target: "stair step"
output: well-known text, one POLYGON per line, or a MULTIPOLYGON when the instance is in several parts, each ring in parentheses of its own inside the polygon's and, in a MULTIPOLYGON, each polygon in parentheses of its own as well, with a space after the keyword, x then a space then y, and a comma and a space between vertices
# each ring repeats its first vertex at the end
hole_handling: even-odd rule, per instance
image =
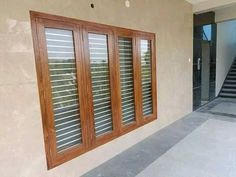
POLYGON ((225 84, 224 83, 223 88, 227 88, 232 89, 236 88, 236 85, 229 84, 225 84))
POLYGON ((236 94, 236 88, 234 89, 230 88, 232 89, 228 88, 223 88, 222 91, 222 93, 231 93, 236 94))
POLYGON ((236 68, 232 68, 231 67, 230 72, 236 72, 236 68))
POLYGON ((235 79, 236 81, 236 75, 231 75, 233 76, 230 75, 226 77, 228 78, 226 79, 235 79))
POLYGON ((220 95, 218 96, 223 97, 232 98, 236 98, 236 94, 228 93, 220 93, 220 95))
POLYGON ((225 83, 236 84, 236 80, 228 79, 227 80, 226 78, 225 83))
POLYGON ((231 72, 227 75, 232 76, 236 76, 236 72, 231 72))

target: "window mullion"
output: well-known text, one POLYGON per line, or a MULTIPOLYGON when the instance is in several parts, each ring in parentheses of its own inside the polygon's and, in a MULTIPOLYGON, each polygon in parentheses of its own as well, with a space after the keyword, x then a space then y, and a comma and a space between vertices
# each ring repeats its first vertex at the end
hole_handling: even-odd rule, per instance
POLYGON ((91 136, 92 131, 88 132, 91 128, 91 124, 90 120, 92 116, 89 111, 90 107, 88 106, 89 104, 89 96, 89 92, 85 86, 89 83, 85 82, 87 81, 87 76, 86 72, 88 71, 86 67, 86 61, 84 49, 83 33, 83 29, 79 26, 77 24, 76 29, 76 31, 74 31, 74 39, 75 47, 76 63, 77 71, 78 87, 80 103, 81 123, 82 132, 82 136, 86 149, 88 149, 90 145, 91 141, 90 134, 91 136), (83 95, 87 95, 86 97, 83 95))
POLYGON ((81 38, 82 43, 81 45, 83 49, 82 52, 83 55, 82 60, 82 67, 83 65, 82 76, 83 76, 82 81, 83 85, 82 86, 84 91, 82 96, 84 100, 84 112, 86 119, 86 130, 87 148, 90 149, 94 145, 96 136, 95 134, 94 119, 93 100, 91 78, 90 65, 89 52, 88 45, 89 47, 88 38, 88 32, 86 28, 83 25, 81 38))
POLYGON ((122 119, 121 106, 121 94, 120 89, 121 91, 120 82, 120 75, 119 56, 118 43, 118 36, 114 33, 113 33, 110 40, 109 39, 110 44, 109 47, 110 65, 109 63, 110 71, 111 88, 112 94, 112 105, 113 117, 113 121, 114 131, 119 134, 121 131, 122 122, 121 117, 122 119))
POLYGON ((141 75, 141 59, 140 52, 141 54, 140 47, 140 42, 139 38, 135 35, 135 38, 133 39, 134 43, 133 48, 134 52, 133 53, 133 61, 134 77, 135 83, 134 81, 135 99, 135 109, 136 121, 139 126, 142 122, 142 92, 141 75))

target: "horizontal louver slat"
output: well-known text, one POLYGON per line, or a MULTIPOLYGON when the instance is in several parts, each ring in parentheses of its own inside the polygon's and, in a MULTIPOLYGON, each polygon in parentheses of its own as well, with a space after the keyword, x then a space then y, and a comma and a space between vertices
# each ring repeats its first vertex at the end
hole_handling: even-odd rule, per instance
POLYGON ((133 78, 134 80, 133 73, 133 59, 132 54, 133 56, 132 45, 132 39, 130 38, 119 37, 118 42, 119 51, 120 69, 120 73, 121 93, 122 113, 122 121, 124 125, 130 124, 131 123, 135 121, 135 116, 134 97, 134 87, 133 78))
POLYGON ((51 87, 52 91, 52 99, 54 115, 54 119, 56 136, 56 143, 58 152, 80 145, 82 142, 81 127, 80 122, 79 101, 78 96, 76 72, 76 66, 74 50, 73 34, 72 31, 48 28, 45 28, 45 33, 47 46, 48 60, 51 87))
POLYGON ((112 131, 113 127, 112 126, 112 122, 111 99, 110 89, 109 72, 109 67, 107 39, 107 35, 95 34, 89 33, 88 38, 89 44, 90 64, 91 72, 92 88, 93 98, 93 102, 95 129, 96 136, 99 136, 112 131))
POLYGON ((142 83, 142 102, 143 112, 143 116, 145 116, 149 115, 153 113, 152 102, 152 82, 151 80, 152 78, 151 54, 151 41, 147 40, 141 40, 141 65, 142 83))

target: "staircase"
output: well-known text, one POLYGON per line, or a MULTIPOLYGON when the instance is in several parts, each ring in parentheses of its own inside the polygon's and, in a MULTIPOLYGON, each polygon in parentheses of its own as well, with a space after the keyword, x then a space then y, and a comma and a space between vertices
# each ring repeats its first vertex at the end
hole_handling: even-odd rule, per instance
POLYGON ((232 98, 236 98, 236 58, 232 65, 230 70, 223 85, 223 86, 219 95, 219 97, 232 98))

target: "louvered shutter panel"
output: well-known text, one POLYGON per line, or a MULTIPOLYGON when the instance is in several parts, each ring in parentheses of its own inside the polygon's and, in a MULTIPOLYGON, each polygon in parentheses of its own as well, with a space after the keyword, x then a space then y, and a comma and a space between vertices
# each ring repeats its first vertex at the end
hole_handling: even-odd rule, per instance
POLYGON ((151 41, 149 40, 141 40, 141 66, 142 84, 142 102, 143 112, 143 116, 145 116, 149 115, 153 113, 153 109, 152 94, 152 74, 151 49, 151 41))
POLYGON ((56 135, 56 139, 57 151, 59 152, 67 149, 82 144, 80 119, 79 102, 78 95, 76 71, 76 67, 74 50, 73 31, 48 28, 46 28, 45 31, 47 47, 48 59, 49 72, 50 76, 50 81, 52 93, 52 101, 53 105, 54 119, 56 135))
POLYGON ((134 83, 133 78, 134 80, 133 71, 133 59, 132 42, 132 38, 129 38, 119 37, 118 41, 119 51, 120 71, 120 77, 121 93, 122 113, 122 121, 124 125, 129 124, 135 121, 135 115, 134 96, 134 83))
POLYGON ((94 114, 95 130, 96 136, 99 136, 112 131, 113 129, 112 121, 111 98, 110 86, 109 71, 108 47, 107 42, 107 35, 89 33, 88 36, 89 45, 90 61, 91 74, 92 84, 93 104, 94 114))

